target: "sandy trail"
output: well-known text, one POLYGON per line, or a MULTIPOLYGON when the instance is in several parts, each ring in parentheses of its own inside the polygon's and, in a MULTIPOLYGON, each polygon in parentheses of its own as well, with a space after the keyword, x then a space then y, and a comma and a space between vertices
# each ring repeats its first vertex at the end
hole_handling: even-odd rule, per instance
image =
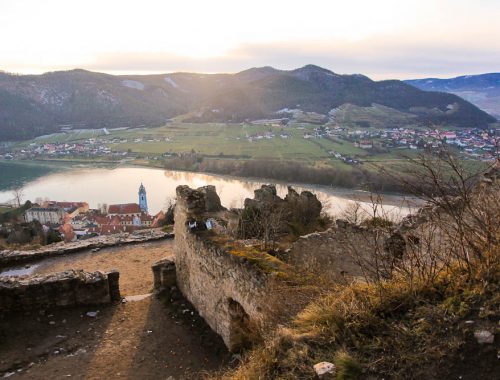
MULTIPOLYGON (((16 372, 9 378, 42 379, 76 378, 81 379, 166 379, 172 375, 174 379, 187 378, 200 378, 201 372, 218 369, 227 362, 229 356, 220 338, 212 332, 187 302, 181 298, 173 300, 151 296, 138 301, 103 307, 85 307, 74 309, 24 313, 13 315, 0 321, 0 376, 16 372), (98 311, 98 316, 94 319, 87 316, 86 311, 98 311)), ((96 252, 84 252, 67 256, 47 259, 36 269, 34 273, 47 273, 69 269, 83 269, 88 271, 117 269, 120 273, 120 286, 123 297, 151 293, 153 285, 151 266, 155 261, 173 255, 173 240, 155 242, 109 248, 96 252)))

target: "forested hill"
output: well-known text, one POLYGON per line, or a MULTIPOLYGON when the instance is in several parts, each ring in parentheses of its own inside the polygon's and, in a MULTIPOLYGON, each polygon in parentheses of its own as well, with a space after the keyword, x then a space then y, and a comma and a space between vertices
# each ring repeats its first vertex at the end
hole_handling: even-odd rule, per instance
POLYGON ((467 100, 494 116, 500 120, 500 73, 490 73, 486 74, 461 76, 453 78, 447 79, 430 78, 414 80, 409 80, 405 82, 423 90, 430 91, 437 91, 451 93, 455 94, 467 100))
POLYGON ((312 64, 295 70, 283 71, 268 67, 254 68, 235 74, 211 74, 179 73, 156 75, 117 76, 80 70, 53 72, 40 75, 14 75, 0 72, 0 140, 25 139, 40 135, 59 131, 62 125, 70 124, 74 128, 111 128, 162 125, 167 119, 180 115, 187 115, 187 120, 199 122, 235 122, 277 117, 292 117, 296 110, 320 113, 326 120, 333 114, 332 110, 346 104, 367 107, 377 104, 405 114, 415 123, 464 127, 484 127, 496 120, 475 106, 453 94, 423 91, 400 81, 373 81, 364 75, 340 75, 312 64))

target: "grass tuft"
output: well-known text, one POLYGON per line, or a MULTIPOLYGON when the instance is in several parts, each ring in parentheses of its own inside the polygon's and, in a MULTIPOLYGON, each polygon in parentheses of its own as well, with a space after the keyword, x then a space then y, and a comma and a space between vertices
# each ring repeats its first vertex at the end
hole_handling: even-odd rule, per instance
POLYGON ((348 352, 344 350, 339 350, 336 354, 334 359, 334 363, 336 367, 336 380, 355 380, 360 377, 362 372, 360 363, 352 356, 348 352))

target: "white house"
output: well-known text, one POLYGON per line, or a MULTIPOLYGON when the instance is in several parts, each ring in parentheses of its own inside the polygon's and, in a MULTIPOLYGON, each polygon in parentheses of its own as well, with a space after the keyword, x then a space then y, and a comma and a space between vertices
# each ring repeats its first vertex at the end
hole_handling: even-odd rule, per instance
POLYGON ((26 211, 24 215, 26 222, 31 222, 37 220, 42 224, 52 223, 53 224, 61 224, 64 218, 65 213, 63 209, 59 207, 32 207, 26 211))

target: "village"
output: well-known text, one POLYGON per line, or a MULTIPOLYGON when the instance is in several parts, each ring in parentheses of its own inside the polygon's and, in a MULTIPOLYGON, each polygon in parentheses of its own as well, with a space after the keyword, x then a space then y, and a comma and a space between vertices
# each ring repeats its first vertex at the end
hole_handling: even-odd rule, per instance
POLYGON ((27 223, 37 221, 43 226, 44 230, 53 230, 58 231, 65 242, 69 242, 104 235, 123 233, 131 233, 138 230, 160 227, 164 224, 165 214, 162 210, 154 216, 148 213, 146 188, 141 184, 139 188, 139 203, 134 203, 103 205, 97 209, 90 209, 88 203, 84 201, 69 202, 65 201, 44 201, 26 210, 24 214, 24 219, 27 223))
MULTIPOLYGON (((363 156, 375 156, 379 154, 439 150, 444 144, 455 150, 462 158, 488 162, 494 160, 498 155, 498 145, 500 137, 500 128, 492 128, 487 130, 475 128, 457 129, 443 129, 416 127, 366 128, 353 125, 344 125, 332 122, 319 125, 304 123, 289 122, 285 119, 279 123, 257 124, 241 124, 241 133, 234 132, 227 136, 193 136, 193 138, 204 138, 214 140, 212 145, 225 144, 232 140, 246 151, 251 148, 244 148, 245 144, 261 144, 266 141, 277 139, 287 141, 288 145, 298 144, 300 140, 309 140, 312 144, 321 139, 325 140, 325 152, 332 159, 337 159, 351 165, 363 162, 363 156), (332 149, 328 149, 328 145, 336 145, 351 146, 354 150, 352 154, 332 149)), ((165 132, 150 135, 146 134, 142 135, 136 131, 133 137, 119 132, 103 129, 92 132, 93 137, 81 139, 76 137, 88 132, 72 130, 61 131, 61 137, 50 141, 36 140, 24 145, 0 145, 0 159, 9 160, 25 160, 50 159, 54 160, 91 159, 118 162, 143 158, 151 160, 159 160, 184 154, 193 149, 184 149, 179 137, 165 132)), ((202 155, 207 153, 199 150, 202 155)), ((228 153, 222 150, 221 154, 228 153)))
MULTIPOLYGON (((431 151, 439 149, 444 145, 448 145, 457 149, 463 157, 483 161, 492 161, 499 155, 498 148, 500 140, 500 129, 484 130, 478 129, 446 130, 411 128, 361 129, 322 126, 314 129, 314 133, 304 132, 304 138, 329 138, 347 140, 356 147, 366 150, 390 150, 397 149, 424 150, 431 151)), ((342 155, 334 151, 328 152, 337 158, 347 160, 342 155)))

